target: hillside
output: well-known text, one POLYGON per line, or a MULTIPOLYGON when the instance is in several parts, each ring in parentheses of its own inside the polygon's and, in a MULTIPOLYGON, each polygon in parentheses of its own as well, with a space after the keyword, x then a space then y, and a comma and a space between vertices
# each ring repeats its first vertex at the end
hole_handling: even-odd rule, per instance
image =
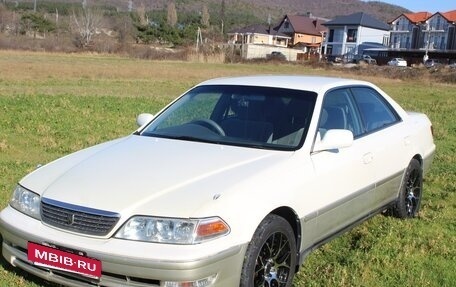
MULTIPOLYGON (((163 58, 145 46, 138 48, 138 44, 178 47, 193 46, 198 32, 206 42, 217 43, 225 41, 227 31, 253 24, 278 24, 285 14, 298 14, 305 15, 309 13, 317 17, 327 18, 359 12, 365 12, 385 22, 395 18, 408 10, 404 8, 375 1, 343 0, 273 0, 60 0, 0 0, 0 49, 14 49, 70 51, 85 49, 111 53, 125 51, 140 57, 153 58, 163 58), (168 11, 169 1, 174 1, 175 9, 168 11), (35 2, 37 13, 33 13, 35 2)), ((215 45, 209 46, 215 49, 215 45)))
MULTIPOLYGON (((277 21, 285 14, 304 14, 309 12, 318 17, 332 18, 338 15, 345 15, 357 12, 365 12, 374 16, 380 20, 387 22, 389 20, 393 19, 402 13, 409 11, 403 7, 392 5, 378 1, 342 0, 283 0, 279 1, 275 0, 224 0, 226 13, 230 13, 249 14, 266 22, 270 14, 272 21, 277 21)), ((121 11, 128 11, 130 4, 133 10, 143 4, 147 10, 157 10, 165 8, 169 0, 131 0, 131 5, 129 0, 86 0, 87 3, 94 5, 104 5, 113 7, 121 11)), ((201 8, 205 3, 213 16, 212 20, 218 19, 223 0, 174 0, 178 10, 195 11, 201 11, 201 8)), ((37 2, 51 2, 82 3, 83 0, 46 0, 37 2)), ((19 0, 18 3, 27 2, 32 3, 34 0, 19 0)))

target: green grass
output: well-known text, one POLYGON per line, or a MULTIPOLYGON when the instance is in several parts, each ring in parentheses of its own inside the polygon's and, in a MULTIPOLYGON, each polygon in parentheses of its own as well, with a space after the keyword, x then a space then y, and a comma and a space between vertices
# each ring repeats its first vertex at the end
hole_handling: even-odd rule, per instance
MULTIPOLYGON (((367 79, 374 82, 391 95, 407 109, 425 112, 433 121, 437 151, 434 164, 424 183, 424 195, 420 217, 412 220, 398 220, 385 216, 377 216, 341 237, 324 246, 309 256, 296 277, 294 286, 456 286, 456 98, 454 85, 434 84, 427 81, 404 81, 353 75, 339 71, 315 70, 292 64, 275 65, 269 64, 213 64, 143 61, 113 56, 93 55, 71 55, 0 51, 0 209, 7 205, 13 188, 20 178, 34 169, 37 164, 48 162, 61 156, 88 146, 131 133, 136 128, 135 115, 145 111, 154 113, 175 97, 200 81, 218 76, 254 74, 319 74, 367 79)), ((0 263, 0 286, 49 286, 45 282, 12 267, 1 258, 0 263)))

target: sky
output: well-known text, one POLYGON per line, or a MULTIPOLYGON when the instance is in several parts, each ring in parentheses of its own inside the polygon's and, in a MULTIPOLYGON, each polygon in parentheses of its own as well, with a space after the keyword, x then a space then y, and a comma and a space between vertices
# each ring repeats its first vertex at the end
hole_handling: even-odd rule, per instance
POLYGON ((401 6, 413 12, 418 12, 425 11, 433 13, 438 12, 447 12, 452 10, 456 10, 456 0, 379 0, 379 1, 401 6))

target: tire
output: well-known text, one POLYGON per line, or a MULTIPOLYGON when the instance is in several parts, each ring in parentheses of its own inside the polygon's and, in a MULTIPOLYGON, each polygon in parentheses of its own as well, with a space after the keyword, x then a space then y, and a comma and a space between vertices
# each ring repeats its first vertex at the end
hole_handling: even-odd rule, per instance
POLYGON ((413 218, 417 216, 420 208, 422 193, 423 173, 422 168, 418 160, 412 159, 408 166, 402 183, 400 189, 399 195, 395 204, 392 209, 392 213, 395 217, 403 219, 409 218, 413 218))
POLYGON ((288 287, 292 285, 296 267, 297 251, 295 235, 289 223, 281 217, 276 215, 270 214, 262 221, 255 232, 246 252, 242 269, 240 287, 288 287))

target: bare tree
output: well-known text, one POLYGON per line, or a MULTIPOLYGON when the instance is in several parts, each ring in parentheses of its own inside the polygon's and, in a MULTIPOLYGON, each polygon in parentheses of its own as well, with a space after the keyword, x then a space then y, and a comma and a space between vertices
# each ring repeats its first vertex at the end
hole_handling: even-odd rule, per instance
POLYGON ((177 13, 175 3, 172 1, 168 3, 167 14, 167 21, 168 25, 172 26, 173 28, 177 23, 177 13))
POLYGON ((141 3, 137 8, 137 13, 139 18, 140 24, 144 26, 148 24, 148 21, 146 13, 146 8, 144 4, 145 3, 141 3))
POLYGON ((223 36, 224 32, 224 27, 225 17, 226 11, 225 0, 222 0, 221 5, 220 15, 221 27, 221 33, 223 36))
POLYGON ((210 21, 209 23, 210 17, 207 5, 203 5, 202 12, 201 24, 206 27, 208 27, 210 23, 210 21))
POLYGON ((91 42, 97 30, 100 26, 102 21, 102 13, 89 7, 85 6, 77 13, 73 10, 72 20, 74 28, 77 34, 77 39, 76 37, 77 42, 80 47, 87 47, 91 42))

